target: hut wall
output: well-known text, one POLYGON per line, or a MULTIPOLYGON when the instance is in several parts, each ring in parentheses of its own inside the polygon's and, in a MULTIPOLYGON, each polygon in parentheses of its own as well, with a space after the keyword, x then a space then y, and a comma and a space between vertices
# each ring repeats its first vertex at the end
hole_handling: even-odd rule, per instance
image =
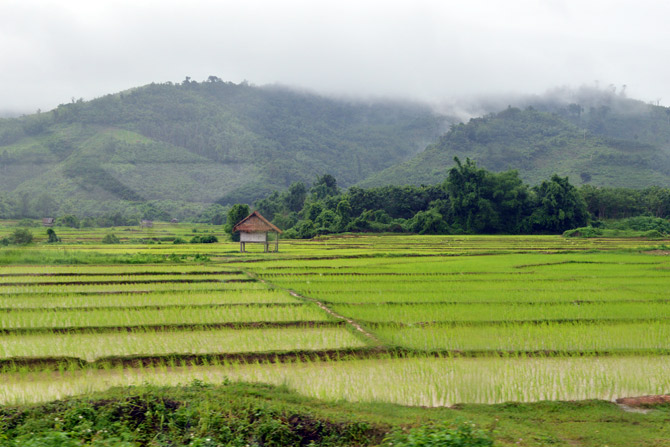
POLYGON ((255 233, 240 232, 240 241, 243 242, 266 242, 267 240, 267 233, 263 233, 253 232, 255 233))

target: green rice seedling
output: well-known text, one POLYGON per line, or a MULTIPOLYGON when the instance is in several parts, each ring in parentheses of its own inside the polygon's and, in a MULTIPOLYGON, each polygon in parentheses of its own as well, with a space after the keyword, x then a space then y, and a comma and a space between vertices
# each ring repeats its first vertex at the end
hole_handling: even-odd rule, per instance
POLYGON ((0 329, 55 328, 114 327, 138 327, 160 325, 185 325, 248 322, 323 321, 332 320, 330 316, 314 305, 301 304, 297 306, 265 306, 199 307, 181 306, 156 309, 146 308, 90 310, 84 311, 79 309, 63 310, 52 309, 39 311, 33 310, 15 310, 8 312, 0 312, 0 329))
POLYGON ((114 371, 82 370, 56 378, 48 372, 24 376, 8 373, 0 395, 0 403, 31 402, 64 398, 68 395, 105 389, 111 386, 139 385, 143 383, 170 385, 189 383, 195 380, 217 384, 225 379, 269 383, 286 386, 303 394, 329 401, 386 402, 408 405, 439 406, 467 403, 527 402, 549 400, 615 399, 619 397, 667 393, 670 389, 670 379, 667 374, 670 363, 669 356, 644 356, 640 357, 496 358, 382 358, 362 360, 273 364, 245 364, 234 362, 226 366, 186 366, 164 369, 118 369, 114 371))
POLYGON ((69 356, 81 358, 89 361, 110 356, 164 355, 171 354, 196 354, 334 349, 365 346, 364 342, 343 328, 319 328, 302 327, 296 328, 234 329, 200 330, 165 332, 144 331, 101 333, 67 334, 0 335, 0 358, 69 356))
POLYGON ((482 322, 576 320, 647 320, 670 319, 670 302, 606 302, 586 303, 578 301, 570 303, 501 303, 489 302, 485 303, 429 304, 417 303, 386 305, 334 305, 330 308, 343 315, 368 322, 394 322, 406 324, 429 322, 482 322))
MULTIPOLYGON (((440 405, 452 403, 597 397, 669 391, 659 372, 667 368, 666 349, 669 258, 638 252, 659 242, 620 240, 570 240, 553 236, 476 236, 344 235, 309 241, 284 241, 280 254, 240 254, 235 243, 183 247, 170 244, 103 246, 89 242, 0 253, 0 311, 0 326, 21 330, 42 325, 78 327, 231 322, 311 318, 312 313, 328 320, 326 313, 289 295, 285 288, 328 304, 337 312, 365 323, 384 344, 445 353, 439 359, 403 358, 405 354, 361 361, 296 362, 269 366, 253 361, 203 367, 188 366, 184 359, 136 369, 65 371, 54 382, 18 373, 9 393, 19 400, 42 394, 56 396, 120 384, 198 379, 220 384, 222 377, 280 383, 324 398, 440 405), (530 358, 525 352, 543 350, 563 355, 573 351, 602 354, 644 352, 648 356, 628 363, 624 357, 574 359, 566 357, 548 359, 530 358), (218 278, 228 281, 247 277, 239 271, 250 271, 268 283, 182 282, 218 278), (458 359, 455 350, 473 354, 496 350, 502 358, 458 359), (192 259, 203 254, 209 260, 201 263, 184 262, 184 255, 192 259), (636 377, 624 369, 638 370, 644 364, 645 373, 636 377), (80 265, 56 264, 70 260, 80 265)), ((51 333, 0 336, 1 357, 70 355, 90 359, 114 356, 335 349, 364 346, 367 342, 353 331, 339 327, 232 329, 155 332, 140 329, 129 332, 63 334, 51 333)))
POLYGON ((301 302, 284 291, 263 289, 229 290, 215 291, 190 291, 186 290, 173 292, 167 291, 154 293, 134 294, 101 294, 81 295, 73 294, 55 295, 40 295, 36 294, 4 296, 0 295, 0 309, 33 309, 66 308, 94 308, 159 306, 163 307, 168 306, 187 305, 196 306, 211 305, 296 304, 301 302))
POLYGON ((0 288, 0 296, 11 296, 19 294, 34 294, 39 295, 52 294, 97 293, 101 294, 113 292, 115 293, 122 292, 130 293, 143 292, 178 291, 203 291, 226 290, 247 290, 268 289, 263 283, 249 282, 206 282, 204 283, 153 283, 147 284, 139 283, 117 284, 108 284, 104 285, 94 284, 82 284, 58 285, 44 286, 36 285, 14 286, 8 286, 0 288))
POLYGON ((178 274, 219 273, 225 274, 240 271, 237 269, 229 269, 220 265, 183 264, 155 264, 129 265, 15 265, 3 266, 2 271, 3 277, 14 275, 34 275, 39 276, 62 275, 71 275, 110 274, 119 275, 126 274, 130 275, 171 273, 178 274))
POLYGON ((153 282, 160 283, 175 283, 182 282, 186 283, 197 282, 239 280, 245 278, 245 276, 236 274, 171 274, 149 275, 117 274, 112 275, 107 275, 85 276, 80 275, 64 276, 7 276, 0 278, 0 292, 4 287, 19 286, 29 286, 33 284, 61 285, 82 284, 110 284, 147 283, 153 282))
POLYGON ((421 327, 408 327, 380 326, 375 329, 375 334, 388 344, 426 351, 443 350, 468 351, 537 351, 582 352, 606 352, 627 351, 652 353, 667 351, 670 334, 670 322, 657 321, 640 323, 595 324, 577 323, 558 324, 554 323, 531 324, 513 323, 494 325, 470 325, 446 327, 433 326, 421 327))

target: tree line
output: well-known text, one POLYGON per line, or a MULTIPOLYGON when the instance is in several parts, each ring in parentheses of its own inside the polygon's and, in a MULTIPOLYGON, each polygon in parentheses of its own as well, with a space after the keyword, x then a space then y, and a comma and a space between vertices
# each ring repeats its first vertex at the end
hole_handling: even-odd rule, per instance
MULTIPOLYGON (((535 186, 526 185, 515 170, 497 173, 478 167, 474 161, 455 158, 455 163, 442 183, 417 186, 410 185, 369 188, 352 187, 342 191, 334 175, 326 174, 318 177, 311 186, 296 181, 283 191, 275 191, 254 203, 253 207, 285 232, 286 237, 309 238, 322 234, 346 232, 401 232, 423 234, 556 234, 589 224, 597 226, 601 220, 621 219, 637 216, 647 216, 666 219, 670 217, 670 188, 653 187, 642 189, 596 187, 587 185, 575 188, 567 178, 555 175, 535 186)), ((171 216, 161 206, 161 202, 119 202, 114 210, 96 216, 81 215, 71 212, 53 217, 56 207, 53 199, 46 193, 34 198, 27 194, 12 195, 0 193, 0 218, 9 219, 57 217, 56 225, 74 227, 136 225, 140 219, 169 220, 171 216)), ((214 204, 205 209, 194 209, 190 216, 182 215, 181 221, 207 222, 218 225, 228 222, 228 230, 251 210, 247 204, 229 208, 214 204)))
MULTIPOLYGON (((309 238, 322 234, 345 232, 402 232, 422 234, 556 234, 592 223, 599 226, 599 219, 612 219, 643 215, 665 218, 670 217, 670 189, 655 187, 639 190, 623 188, 599 188, 588 185, 577 188, 570 183, 567 177, 555 175, 535 186, 525 184, 514 169, 497 173, 478 167, 474 161, 467 159, 463 162, 456 157, 454 166, 448 171, 446 179, 440 184, 415 186, 388 186, 364 189, 354 186, 342 192, 333 176, 328 174, 319 177, 310 188, 300 182, 293 183, 286 191, 276 191, 254 203, 254 208, 285 231, 285 237, 309 238)), ((237 216, 228 216, 229 223, 238 217, 241 209, 236 209, 237 216)))
POLYGON ((470 158, 463 162, 455 157, 456 165, 450 169, 444 182, 440 184, 416 186, 388 186, 366 189, 351 187, 345 192, 340 190, 334 177, 327 174, 319 177, 309 189, 302 183, 294 183, 284 192, 275 191, 266 198, 256 201, 254 205, 259 212, 285 230, 288 237, 309 238, 319 234, 346 232, 403 232, 423 234, 494 234, 557 233, 586 224, 590 218, 585 201, 577 189, 564 178, 555 175, 537 186, 531 187, 523 183, 516 170, 495 173, 479 167, 470 158))

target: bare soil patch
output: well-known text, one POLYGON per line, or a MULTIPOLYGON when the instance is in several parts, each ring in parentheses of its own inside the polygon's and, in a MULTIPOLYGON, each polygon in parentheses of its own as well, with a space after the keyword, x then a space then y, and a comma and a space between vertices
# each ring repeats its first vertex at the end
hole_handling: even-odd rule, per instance
POLYGON ((670 395, 652 395, 633 397, 622 398, 616 399, 616 404, 623 405, 634 408, 642 408, 655 406, 660 405, 665 405, 670 404, 670 395))

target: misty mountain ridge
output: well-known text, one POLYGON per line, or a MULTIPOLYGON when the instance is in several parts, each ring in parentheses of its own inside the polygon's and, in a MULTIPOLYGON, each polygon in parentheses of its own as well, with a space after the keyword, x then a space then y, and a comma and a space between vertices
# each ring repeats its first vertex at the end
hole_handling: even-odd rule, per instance
MULTIPOLYGON (((558 89, 542 96, 517 97, 524 110, 508 105, 502 112, 490 113, 454 126, 434 144, 408 161, 380 172, 359 183, 363 187, 408 183, 417 184, 429 184, 441 181, 447 168, 452 165, 454 156, 473 159, 482 167, 494 171, 517 169, 524 180, 535 185, 555 173, 569 177, 572 183, 599 186, 642 188, 655 185, 670 186, 670 109, 628 98, 612 89, 603 90, 585 87, 577 90, 558 89)), ((499 98, 488 103, 480 101, 469 105, 470 110, 499 106, 499 98)), ((457 114, 457 108, 453 107, 449 111, 457 114)))
POLYGON ((77 100, 50 111, 12 119, 0 119, 0 194, 34 198, 48 194, 61 212, 100 213, 118 202, 168 201, 190 210, 190 204, 252 202, 274 190, 280 190, 297 181, 309 183, 326 172, 336 177, 340 185, 378 186, 388 184, 428 184, 442 182, 455 156, 474 159, 482 167, 495 171, 517 169, 524 180, 534 185, 556 173, 569 176, 572 183, 642 188, 653 185, 670 186, 670 109, 633 100, 611 89, 558 89, 545 95, 508 98, 509 104, 501 107, 501 98, 475 101, 467 107, 487 112, 458 125, 456 105, 450 109, 405 101, 336 99, 278 86, 263 87, 229 83, 213 77, 206 82, 151 84, 89 101, 77 100))
POLYGON ((187 80, 180 84, 153 84, 87 101, 80 100, 60 106, 52 111, 13 119, 0 120, 0 191, 35 196, 47 192, 58 201, 95 206, 97 202, 154 200, 207 203, 250 202, 276 189, 283 189, 295 181, 312 182, 319 174, 332 173, 344 187, 420 152, 446 129, 445 119, 425 105, 398 101, 359 102, 338 100, 280 87, 261 87, 223 82, 212 76, 209 81, 199 83, 187 80))

